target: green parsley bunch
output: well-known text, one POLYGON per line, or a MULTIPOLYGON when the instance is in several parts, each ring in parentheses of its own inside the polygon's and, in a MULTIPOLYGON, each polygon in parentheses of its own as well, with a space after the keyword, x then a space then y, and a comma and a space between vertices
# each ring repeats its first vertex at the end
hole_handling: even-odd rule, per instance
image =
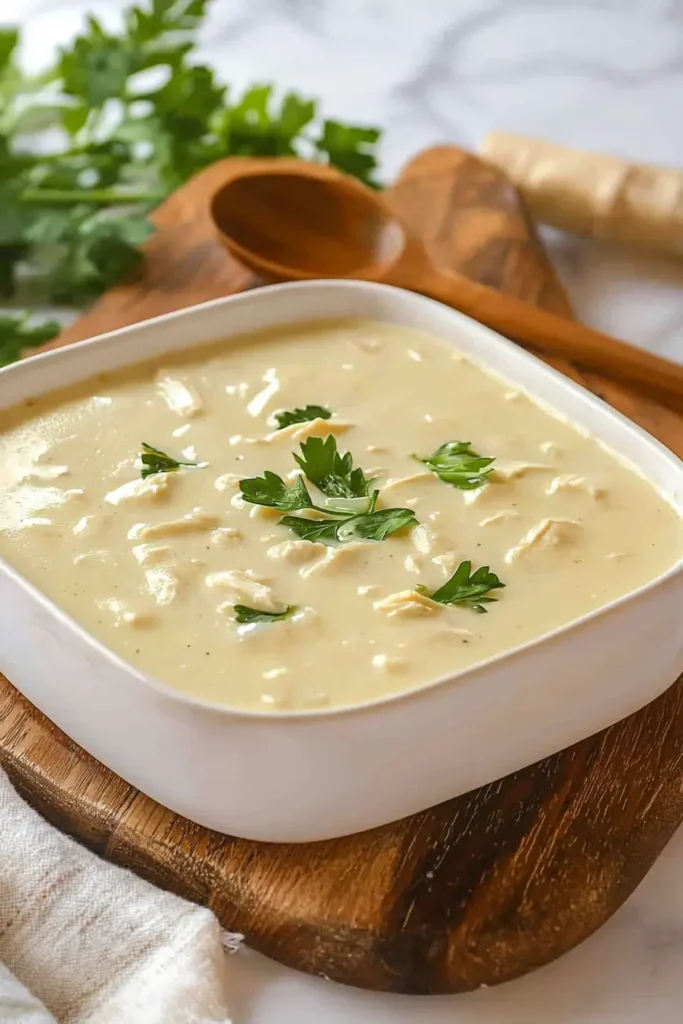
MULTIPOLYGON (((29 275, 37 301, 81 306, 138 269, 143 259, 139 246, 154 231, 147 216, 158 203, 200 169, 228 155, 270 157, 300 155, 330 163, 373 186, 379 130, 318 119, 315 102, 290 91, 278 96, 272 84, 255 85, 238 96, 195 56, 197 33, 205 17, 208 0, 150 0, 126 10, 122 31, 110 34, 92 15, 75 41, 59 52, 55 65, 36 78, 24 75, 17 64, 18 31, 0 28, 0 299, 15 299, 20 278, 29 275)), ((55 321, 34 327, 25 315, 0 316, 0 365, 16 359, 23 349, 40 344, 59 331, 55 321)))

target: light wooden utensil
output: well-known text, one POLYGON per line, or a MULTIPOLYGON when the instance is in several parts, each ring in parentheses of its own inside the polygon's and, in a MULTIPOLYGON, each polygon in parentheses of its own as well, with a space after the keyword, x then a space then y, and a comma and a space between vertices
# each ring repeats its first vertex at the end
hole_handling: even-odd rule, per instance
POLYGON ((581 324, 535 306, 466 277, 438 269, 430 259, 424 245, 405 228, 379 193, 343 174, 320 165, 292 160, 273 159, 235 166, 233 175, 215 193, 210 209, 224 247, 254 272, 273 280, 286 281, 319 278, 350 278, 383 282, 416 291, 455 308, 504 335, 548 354, 568 359, 583 366, 677 399, 683 397, 683 367, 581 324))

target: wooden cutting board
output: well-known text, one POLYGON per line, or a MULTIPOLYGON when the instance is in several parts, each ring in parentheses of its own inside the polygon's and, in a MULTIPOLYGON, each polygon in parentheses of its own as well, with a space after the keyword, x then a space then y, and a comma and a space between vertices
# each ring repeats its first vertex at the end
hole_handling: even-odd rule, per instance
MULTIPOLYGON (((509 980, 557 957, 593 932, 617 909, 642 878, 683 818, 683 688, 680 681, 649 707, 600 734, 509 777, 403 821, 356 836, 308 845, 258 844, 219 835, 172 814, 120 780, 55 728, 0 676, 0 759, 21 792, 53 822, 108 858, 184 896, 212 907, 225 927, 245 933, 251 946, 293 967, 366 988, 413 993, 455 992, 509 980)), ((428 246, 437 263, 570 316, 569 304, 515 195, 499 173, 456 149, 442 148, 422 154, 407 167, 388 196, 395 209, 428 246)), ((207 211, 209 196, 225 175, 225 164, 215 165, 186 185, 158 210, 159 231, 149 246, 145 279, 113 290, 59 340, 64 343, 180 307, 257 285, 248 272, 228 259, 214 237, 207 211)), ((563 368, 683 454, 682 417, 631 390, 573 367, 563 368)))

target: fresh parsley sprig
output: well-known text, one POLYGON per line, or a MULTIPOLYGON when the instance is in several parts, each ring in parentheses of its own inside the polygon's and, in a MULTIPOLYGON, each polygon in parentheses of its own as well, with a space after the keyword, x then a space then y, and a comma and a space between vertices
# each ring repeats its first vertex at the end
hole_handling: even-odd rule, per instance
POLYGON ((424 464, 443 481, 459 489, 466 490, 477 489, 486 483, 494 461, 494 457, 482 457, 471 448, 470 442, 458 441, 450 441, 440 445, 432 455, 424 457, 415 455, 414 458, 424 464))
POLYGON ((292 410, 283 410, 274 414, 274 418, 277 423, 277 429, 280 430, 295 424, 309 422, 317 418, 325 420, 330 419, 332 414, 330 410, 323 406, 313 404, 309 404, 301 408, 297 407, 292 410))
POLYGON ((375 480, 366 478, 362 469, 353 467, 353 457, 349 451, 342 455, 338 452, 336 438, 329 434, 326 438, 312 437, 301 443, 301 455, 294 454, 295 459, 309 481, 315 485, 322 493, 331 498, 348 498, 371 497, 373 493, 372 486, 375 480))
POLYGON ((242 498, 251 503, 268 506, 284 511, 295 511, 309 508, 333 516, 347 516, 353 514, 365 514, 374 511, 379 491, 369 489, 374 481, 366 479, 361 468, 354 469, 351 453, 339 454, 334 436, 330 435, 325 439, 314 437, 301 443, 301 456, 293 454, 308 480, 320 490, 324 497, 317 501, 312 499, 303 478, 299 477, 290 488, 278 474, 266 470, 262 477, 247 478, 239 482, 242 498))
POLYGON ((497 598, 489 596, 490 592, 496 589, 504 588, 505 584, 485 565, 472 572, 471 560, 462 561, 450 578, 442 587, 431 593, 422 585, 417 586, 417 590, 434 601, 446 605, 461 605, 471 607, 475 612, 483 613, 487 611, 483 604, 495 602, 497 598))
MULTIPOLYGON (((89 301, 140 268, 144 258, 139 247, 154 229, 147 216, 156 205, 198 171, 229 155, 261 157, 306 156, 336 166, 373 186, 379 130, 319 119, 316 103, 289 90, 279 99, 273 84, 256 84, 240 94, 227 88, 210 67, 196 60, 197 37, 205 19, 208 0, 146 0, 123 9, 120 30, 109 30, 94 16, 89 16, 80 34, 60 50, 55 65, 34 78, 23 73, 16 58, 20 41, 17 29, 0 28, 0 298, 12 298, 25 271, 30 270, 32 294, 42 285, 43 300, 78 305, 89 301), (109 116, 113 100, 118 113, 109 116)), ((13 359, 25 345, 19 337, 4 349, 13 359)))
POLYGON ((418 521, 411 509, 404 508, 381 509, 368 514, 352 516, 340 520, 334 519, 323 521, 288 515, 280 519, 280 525, 286 526, 301 539, 330 543, 345 543, 356 539, 380 541, 403 528, 417 525, 418 521))
POLYGON ((250 503, 274 508, 281 511, 293 511, 306 508, 316 508, 312 500, 302 477, 298 477, 292 486, 288 486, 280 476, 266 469, 263 476, 243 479, 239 483, 241 494, 244 500, 250 503))
POLYGON ((361 468, 354 468, 351 453, 339 454, 334 436, 330 435, 324 439, 313 437, 301 443, 301 455, 293 455, 308 480, 324 495, 314 503, 303 477, 299 478, 289 487, 282 478, 273 472, 265 471, 262 477, 248 478, 240 481, 241 494, 245 501, 291 512, 309 509, 325 514, 327 518, 323 520, 287 515, 280 520, 280 524, 286 526, 301 539, 331 543, 344 543, 356 538, 382 540, 403 527, 418 524, 413 511, 405 508, 375 510, 379 490, 372 489, 373 479, 367 479, 361 468))
POLYGON ((290 617, 296 610, 296 606, 288 605, 282 612, 269 612, 251 608, 248 606, 240 604, 234 605, 235 618, 238 624, 245 624, 270 623, 290 617))
POLYGON ((298 477, 293 486, 288 486, 280 476, 270 471, 265 471, 262 477, 247 478, 240 481, 241 494, 246 502, 274 508, 281 511, 294 511, 306 509, 314 510, 330 516, 346 516, 354 512, 372 511, 376 498, 376 493, 366 498, 351 499, 335 498, 324 498, 317 504, 313 501, 302 477, 298 477))
POLYGON ((142 442, 141 445, 142 451, 140 455, 141 467, 141 477, 144 479, 154 474, 175 472, 184 466, 189 467, 197 467, 199 464, 195 462, 176 460, 162 451, 142 442))

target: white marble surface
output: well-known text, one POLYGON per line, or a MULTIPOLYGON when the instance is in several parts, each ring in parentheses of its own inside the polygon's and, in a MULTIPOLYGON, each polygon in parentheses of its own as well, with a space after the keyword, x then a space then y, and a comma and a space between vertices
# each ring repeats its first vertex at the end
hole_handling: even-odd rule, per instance
MULTIPOLYGON (((486 131, 500 127, 534 134, 564 143, 612 151, 633 159, 683 166, 683 0, 215 0, 202 42, 202 55, 238 86, 270 79, 319 97, 327 115, 384 125, 383 175, 388 179, 416 149, 445 140, 473 148, 486 131)), ((599 933, 559 961, 519 981, 466 996, 423 999, 369 995, 298 975, 246 951, 229 960, 227 970, 234 997, 235 1024, 584 1024, 679 1024, 683 1019, 683 834, 678 835, 636 893, 599 933)), ((683 266, 552 235, 549 243, 580 318, 683 362, 683 266)), ((87 9, 115 23, 122 5, 119 0, 0 0, 0 20, 24 22, 26 60, 35 67, 77 29, 87 9)))

